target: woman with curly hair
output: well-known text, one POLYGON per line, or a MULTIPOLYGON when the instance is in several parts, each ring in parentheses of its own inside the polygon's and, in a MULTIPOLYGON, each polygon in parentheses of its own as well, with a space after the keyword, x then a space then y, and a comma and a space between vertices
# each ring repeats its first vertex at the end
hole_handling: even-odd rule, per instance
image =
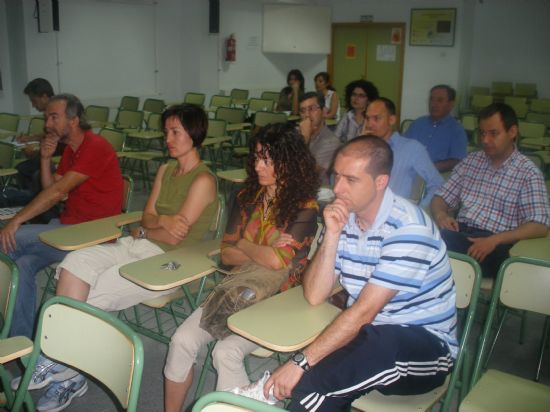
POLYGON ((378 88, 371 82, 363 79, 350 82, 346 87, 345 94, 345 101, 348 112, 341 119, 336 128, 335 133, 338 138, 343 142, 348 141, 360 135, 362 132, 367 107, 370 101, 376 100, 379 96, 378 88))
MULTIPOLYGON (((277 282, 273 294, 278 290, 283 290, 299 282, 316 229, 318 206, 315 199, 319 184, 314 159, 294 126, 289 124, 276 124, 263 127, 250 142, 250 153, 247 166, 248 177, 233 206, 221 247, 221 259, 223 264, 232 267, 233 279, 246 275, 246 286, 254 288, 253 284, 263 282, 265 276, 277 282)), ((218 337, 218 341, 212 353, 213 363, 218 372, 217 391, 250 384, 243 362, 245 356, 257 348, 255 344, 237 335, 226 333, 222 339, 205 330, 205 313, 212 294, 177 330, 171 340, 165 368, 165 411, 180 411, 193 381, 192 366, 201 347, 218 337)))

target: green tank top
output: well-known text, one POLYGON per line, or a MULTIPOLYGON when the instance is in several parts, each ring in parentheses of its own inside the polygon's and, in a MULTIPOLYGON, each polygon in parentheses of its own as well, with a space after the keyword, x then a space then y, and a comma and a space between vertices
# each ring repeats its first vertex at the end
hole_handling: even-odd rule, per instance
MULTIPOLYGON (((192 183, 197 175, 204 172, 212 174, 209 168, 202 162, 191 171, 183 175, 173 176, 173 173, 178 164, 176 160, 169 160, 162 179, 161 190, 155 205, 155 208, 158 214, 169 215, 173 215, 177 213, 187 198, 188 191, 192 183)), ((192 242, 203 240, 208 231, 217 211, 218 203, 217 199, 208 205, 198 219, 193 225, 186 238, 178 244, 173 246, 162 242, 152 241, 165 251, 180 247, 192 242)))

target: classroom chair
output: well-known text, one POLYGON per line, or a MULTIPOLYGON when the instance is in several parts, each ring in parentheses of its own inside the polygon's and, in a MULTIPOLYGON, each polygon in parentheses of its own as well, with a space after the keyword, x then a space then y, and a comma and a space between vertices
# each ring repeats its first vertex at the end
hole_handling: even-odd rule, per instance
POLYGON ((231 98, 235 101, 234 103, 243 105, 242 104, 248 99, 249 94, 249 90, 233 88, 230 93, 231 98))
POLYGON ((354 401, 352 406, 361 411, 383 412, 388 411, 429 411, 436 403, 441 402, 441 411, 449 411, 455 390, 459 388, 459 399, 463 398, 469 386, 469 373, 468 364, 469 338, 474 321, 481 278, 481 269, 476 261, 468 256, 453 252, 448 252, 450 259, 456 290, 456 309, 461 316, 457 317, 463 321, 462 330, 459 336, 459 347, 457 357, 452 371, 442 386, 422 395, 400 396, 396 395, 386 396, 374 390, 354 401))
POLYGON ((17 132, 20 118, 19 115, 10 113, 0 113, 0 131, 13 132, 14 134, 17 132))
POLYGON ((550 99, 532 99, 530 103, 529 109, 531 112, 540 113, 550 113, 550 99))
POLYGON ((201 93, 199 93, 189 92, 185 94, 184 99, 184 103, 193 104, 203 107, 204 106, 205 98, 205 94, 201 93))
POLYGON ((143 104, 142 111, 146 112, 157 113, 162 113, 166 105, 164 101, 164 100, 152 98, 148 98, 144 100, 143 104))
POLYGON ((248 109, 249 113, 252 113, 260 111, 273 111, 273 110, 275 103, 273 100, 266 99, 262 99, 252 98, 248 101, 248 109))
POLYGON ((32 117, 29 122, 28 128, 27 131, 27 135, 32 136, 38 135, 42 135, 44 132, 45 119, 42 117, 32 117))
POLYGON ((213 110, 223 106, 226 107, 231 107, 232 101, 232 100, 231 96, 215 95, 214 94, 211 98, 210 103, 210 109, 213 110))
POLYGON ((504 96, 504 103, 507 104, 515 110, 516 116, 520 119, 524 119, 529 109, 527 104, 527 100, 525 97, 509 96, 504 96))
POLYGON ((119 110, 130 110, 137 111, 139 106, 139 101, 140 101, 139 97, 129 96, 123 96, 121 99, 119 106, 119 110))
POLYGON ((400 129, 400 134, 403 135, 404 135, 407 130, 414 120, 410 119, 405 119, 401 122, 400 129))
POLYGON ((104 127, 109 121, 109 115, 110 111, 109 107, 105 106, 92 105, 88 105, 85 110, 86 118, 90 124, 94 127, 104 127))
POLYGON ((77 369, 102 383, 115 397, 122 408, 129 411, 136 411, 142 375, 144 355, 142 343, 139 337, 127 326, 110 314, 88 304, 65 297, 57 296, 47 301, 41 308, 34 345, 29 339, 24 349, 32 349, 27 365, 11 409, 15 412, 19 411, 25 402, 28 410, 34 410, 27 389, 41 351, 47 357, 77 369))
MULTIPOLYGON (((547 411, 550 404, 550 387, 513 375, 496 370, 490 369, 483 373, 484 365, 491 355, 492 347, 496 341, 506 315, 510 309, 523 310, 550 316, 550 303, 547 292, 550 287, 550 262, 535 259, 520 257, 510 257, 502 264, 496 279, 488 314, 484 325, 475 362, 470 391, 460 405, 460 412, 489 411, 500 411, 504 412, 523 410, 532 412, 547 411), (491 338, 493 331, 493 326, 499 306, 504 308, 495 337, 491 338)), ((548 336, 549 324, 546 320, 541 346, 543 350, 548 336)), ((542 356, 542 352, 539 358, 539 369, 542 356)))
POLYGON ((526 99, 530 100, 536 98, 538 94, 537 89, 537 87, 535 83, 515 83, 514 91, 514 95, 516 96, 528 98, 526 99))
POLYGON ((244 412, 248 411, 259 412, 279 412, 285 410, 260 401, 228 392, 222 392, 220 391, 207 394, 197 400, 192 409, 192 412, 244 412))

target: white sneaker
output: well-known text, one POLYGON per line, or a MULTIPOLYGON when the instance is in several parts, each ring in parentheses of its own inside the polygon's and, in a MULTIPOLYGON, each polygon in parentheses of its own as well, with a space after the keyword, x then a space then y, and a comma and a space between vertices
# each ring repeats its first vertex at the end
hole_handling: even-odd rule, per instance
POLYGON ((70 404, 73 398, 82 396, 87 392, 88 387, 86 378, 82 374, 77 374, 77 376, 62 382, 55 382, 50 385, 45 393, 38 401, 36 408, 38 412, 57 412, 66 409, 70 404))
MULTIPOLYGON (((73 378, 78 374, 76 371, 64 365, 55 362, 41 355, 40 355, 38 359, 27 390, 32 390, 44 388, 44 387, 53 382, 58 382, 73 378)), ((17 390, 21 381, 22 377, 18 377, 11 380, 11 386, 13 390, 17 390)))
POLYGON ((246 386, 234 388, 229 392, 236 394, 254 399, 272 405, 276 404, 279 401, 273 395, 273 387, 270 388, 269 397, 265 398, 263 391, 265 384, 270 377, 270 372, 265 370, 263 377, 259 380, 246 386))

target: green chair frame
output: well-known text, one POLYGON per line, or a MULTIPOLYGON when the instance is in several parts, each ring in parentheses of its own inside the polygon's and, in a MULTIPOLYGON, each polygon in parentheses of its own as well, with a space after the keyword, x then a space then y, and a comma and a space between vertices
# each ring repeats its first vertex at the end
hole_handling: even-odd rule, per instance
POLYGON ((139 107, 139 103, 140 101, 139 97, 129 96, 123 96, 121 99, 120 105, 119 106, 119 110, 130 110, 137 111, 139 107))
POLYGON ((86 118, 88 121, 93 122, 107 123, 109 120, 109 115, 110 111, 109 107, 105 106, 92 105, 88 105, 85 110, 86 118))
POLYGON ((527 99, 525 97, 511 96, 504 96, 504 103, 512 107, 516 113, 516 114, 519 119, 524 119, 529 111, 529 107, 527 103, 527 99))
POLYGON ((27 135, 31 136, 42 135, 44 132, 45 119, 42 117, 32 117, 29 122, 28 128, 27 131, 27 135))
POLYGON ((430 410, 436 403, 441 402, 441 411, 445 412, 450 409, 455 389, 459 388, 459 400, 465 396, 469 387, 470 371, 468 365, 469 340, 475 317, 481 279, 481 269, 478 263, 469 256, 453 252, 448 252, 450 258, 456 290, 456 306, 458 311, 462 313, 463 326, 461 335, 459 339, 459 347, 453 370, 445 382, 444 385, 426 394, 409 396, 385 396, 376 391, 372 391, 367 395, 356 400, 351 406, 362 411, 421 411, 430 410))
POLYGON ((545 136, 546 128, 545 124, 519 120, 518 123, 518 129, 520 138, 541 138, 545 136))
POLYGON ((255 113, 254 120, 254 128, 258 127, 262 127, 268 124, 279 123, 287 123, 288 119, 286 114, 282 112, 276 112, 260 111, 255 113))
POLYGON ((243 89, 234 88, 230 91, 230 95, 233 100, 238 100, 243 101, 248 99, 249 95, 249 90, 243 89))
POLYGON ((272 100, 275 104, 279 101, 280 93, 281 92, 275 91, 263 91, 260 98, 266 100, 272 100))
POLYGON ((530 103, 530 104, 529 108, 531 112, 540 113, 550 113, 550 99, 532 99, 530 103))
POLYGON ((142 129, 143 125, 144 115, 143 111, 122 109, 118 111, 117 117, 115 121, 114 127, 117 129, 123 130, 126 132, 130 131, 134 131, 142 129))
POLYGON ((227 392, 220 392, 216 391, 205 395, 196 401, 192 409, 192 412, 220 412, 224 411, 229 412, 249 411, 260 412, 279 412, 284 410, 257 400, 227 392))
POLYGON ((510 257, 501 266, 494 285, 494 290, 486 319, 481 336, 472 376, 470 391, 460 406, 460 411, 470 412, 484 410, 512 411, 516 410, 547 411, 550 404, 550 387, 535 382, 502 372, 490 369, 483 373, 483 369, 490 357, 507 314, 510 309, 522 310, 545 315, 546 319, 543 331, 536 376, 539 374, 543 353, 549 333, 550 300, 547 293, 550 287, 550 262, 536 259, 521 257, 510 257), (499 321, 499 325, 493 339, 493 325, 496 320, 498 308, 503 306, 504 310, 499 321))
POLYGON ((471 108, 473 112, 477 113, 483 108, 493 103, 494 99, 493 96, 489 95, 473 95, 471 101, 471 108))
POLYGON ((103 128, 99 131, 99 135, 106 139, 112 146, 117 153, 117 155, 124 150, 125 141, 126 135, 120 130, 109 128, 103 128))
POLYGON ((11 325, 14 310, 19 278, 19 274, 18 269, 14 261, 8 256, 0 252, 0 339, 4 339, 8 336, 11 325))
POLYGON ((244 123, 246 115, 246 110, 241 108, 218 107, 216 111, 215 119, 222 120, 226 120, 227 124, 238 123, 244 123))
POLYGON ((3 130, 16 133, 18 130, 19 123, 20 117, 19 115, 11 113, 7 113, 3 112, 5 113, 0 113, 0 129, 3 130))
POLYGON ((141 339, 129 327, 109 313, 85 303, 61 296, 57 296, 47 301, 43 306, 40 313, 34 345, 12 407, 12 411, 19 411, 25 401, 29 399, 27 389, 41 351, 47 357, 76 368, 100 381, 116 398, 123 409, 136 412, 143 370, 144 354, 141 339))
POLYGON ((211 108, 224 107, 231 107, 232 101, 232 100, 231 96, 217 95, 213 95, 210 100, 210 106, 211 108))
POLYGON ((270 112, 274 110, 275 103, 273 100, 267 99, 263 99, 251 98, 248 102, 248 111, 251 112, 266 111, 270 111, 270 112))
POLYGON ((205 98, 205 94, 201 93, 189 92, 185 94, 184 99, 184 103, 193 104, 203 107, 204 106, 205 98))
POLYGON ((146 112, 157 113, 162 113, 166 106, 166 105, 164 101, 165 100, 152 98, 148 98, 144 100, 142 110, 146 112))

